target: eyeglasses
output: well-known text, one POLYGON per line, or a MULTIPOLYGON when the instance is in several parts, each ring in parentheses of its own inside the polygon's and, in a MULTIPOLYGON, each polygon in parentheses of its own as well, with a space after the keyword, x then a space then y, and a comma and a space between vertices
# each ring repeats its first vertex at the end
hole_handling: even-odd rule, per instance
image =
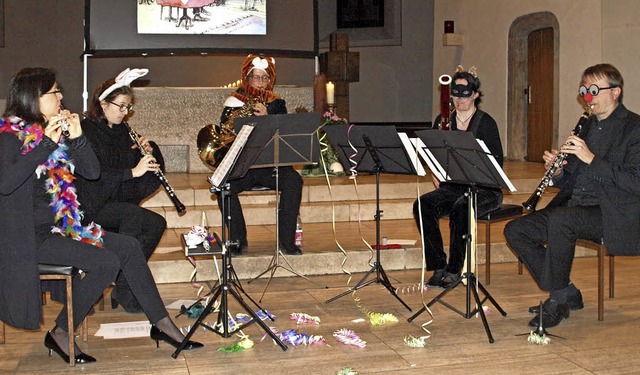
POLYGON ((63 92, 59 89, 53 91, 47 92, 41 95, 42 96, 49 94, 60 94, 63 92))
POLYGON ((128 104, 119 104, 109 101, 109 103, 119 108, 120 112, 131 111, 132 111, 133 105, 132 103, 128 104))
POLYGON ((597 84, 593 84, 588 88, 584 85, 580 86, 579 91, 579 95, 583 97, 588 93, 589 93, 593 96, 597 96, 601 90, 605 90, 612 89, 617 87, 619 86, 614 86, 604 87, 602 88, 596 85, 597 84))
POLYGON ((252 80, 256 81, 269 82, 271 77, 267 76, 251 75, 248 77, 252 80))

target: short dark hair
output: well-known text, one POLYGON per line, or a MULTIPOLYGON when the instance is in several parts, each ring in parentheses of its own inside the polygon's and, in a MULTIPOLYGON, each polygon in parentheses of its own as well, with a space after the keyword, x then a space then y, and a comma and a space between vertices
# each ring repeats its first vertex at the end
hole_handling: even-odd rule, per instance
POLYGON ((11 80, 8 87, 7 101, 4 116, 17 116, 28 122, 37 122, 43 124, 45 119, 40 109, 39 98, 53 87, 56 82, 56 75, 55 71, 49 68, 36 67, 34 68, 24 68, 17 73, 11 80))
POLYGON ((602 63, 591 66, 584 70, 583 75, 582 73, 581 83, 585 82, 586 78, 591 77, 600 79, 601 78, 606 79, 610 87, 619 87, 621 90, 620 94, 618 97, 618 102, 622 104, 623 98, 623 89, 624 81, 622 76, 620 72, 617 68, 610 64, 606 63, 602 63))
MULTIPOLYGON (((92 94, 91 100, 88 104, 88 110, 84 115, 93 121, 98 122, 102 121, 105 117, 99 98, 102 93, 116 82, 114 77, 97 85, 92 94)), ((133 91, 131 87, 125 85, 114 90, 106 96, 103 100, 110 102, 120 95, 125 95, 130 96, 133 100, 133 91)))
POLYGON ((466 71, 459 71, 453 74, 452 83, 455 84, 455 81, 459 79, 464 79, 468 82, 468 86, 475 92, 479 93, 478 97, 474 100, 474 104, 477 108, 481 102, 481 98, 483 94, 479 89, 481 84, 478 78, 474 75, 466 71))

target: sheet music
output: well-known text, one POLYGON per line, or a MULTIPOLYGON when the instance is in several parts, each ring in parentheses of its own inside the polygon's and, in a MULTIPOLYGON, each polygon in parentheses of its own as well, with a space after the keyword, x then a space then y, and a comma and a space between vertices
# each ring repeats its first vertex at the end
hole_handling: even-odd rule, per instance
POLYGON ((433 174, 440 182, 445 181, 445 177, 446 173, 442 167, 437 161, 431 152, 420 138, 411 138, 410 141, 415 148, 417 148, 418 153, 422 158, 425 162, 433 174))
POLYGON ((220 185, 228 174, 235 163, 236 160, 254 128, 254 126, 248 125, 243 125, 236 137, 232 145, 220 164, 209 179, 209 182, 215 187, 220 187, 220 185))
POLYGON ((419 158, 416 152, 416 148, 415 144, 411 142, 411 141, 406 133, 400 132, 398 134, 406 151, 409 156, 409 158, 413 165, 419 176, 425 176, 426 172, 424 168, 420 162, 419 163, 419 158))
POLYGON ((499 165, 497 161, 490 151, 483 140, 477 139, 478 142, 482 148, 487 154, 488 157, 492 163, 494 167, 499 173, 502 178, 509 188, 509 191, 513 193, 517 191, 515 187, 506 175, 503 170, 499 165))

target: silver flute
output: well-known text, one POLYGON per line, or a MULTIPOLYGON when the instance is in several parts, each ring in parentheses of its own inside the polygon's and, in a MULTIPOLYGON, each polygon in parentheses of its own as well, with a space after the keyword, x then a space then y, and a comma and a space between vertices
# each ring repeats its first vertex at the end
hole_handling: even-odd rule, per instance
MULTIPOLYGON (((67 139, 70 135, 69 128, 69 125, 66 119, 66 117, 63 117, 61 124, 62 135, 66 137, 67 139)), ((62 114, 62 112, 65 108, 61 105, 60 106, 60 112, 58 113, 62 114)))

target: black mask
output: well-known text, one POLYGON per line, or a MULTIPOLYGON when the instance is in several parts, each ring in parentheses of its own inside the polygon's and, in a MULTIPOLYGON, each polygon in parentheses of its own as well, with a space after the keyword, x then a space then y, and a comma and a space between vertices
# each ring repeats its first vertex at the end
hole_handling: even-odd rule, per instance
POLYGON ((470 97, 472 96, 474 91, 473 90, 470 85, 468 85, 456 84, 452 86, 451 95, 451 96, 465 98, 470 97))

